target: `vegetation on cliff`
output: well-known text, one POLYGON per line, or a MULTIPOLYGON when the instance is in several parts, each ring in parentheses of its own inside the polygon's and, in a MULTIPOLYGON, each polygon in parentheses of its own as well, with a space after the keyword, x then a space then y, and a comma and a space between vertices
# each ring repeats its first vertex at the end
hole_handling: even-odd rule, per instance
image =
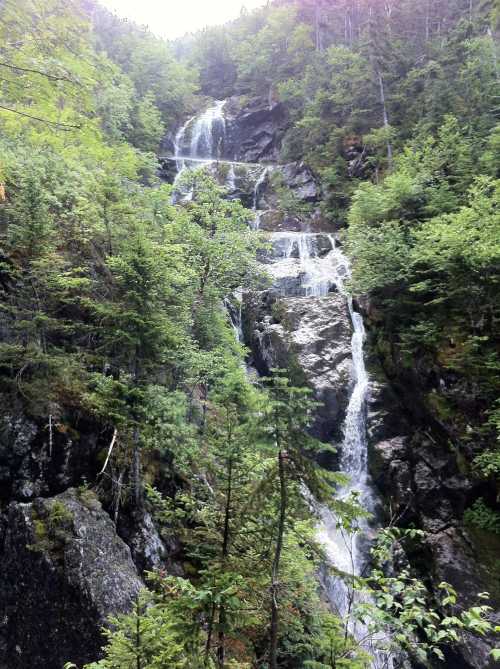
MULTIPOLYGON (((7 0, 0 9, 0 267, 0 398, 5 414, 20 412, 43 427, 50 452, 56 435, 71 432, 76 442, 81 423, 91 424, 103 445, 92 482, 112 516, 150 512, 164 537, 179 540, 183 577, 156 573, 131 614, 116 621, 99 668, 292 667, 367 667, 370 659, 351 634, 348 624, 330 612, 317 593, 317 572, 325 558, 315 538, 306 488, 321 502, 333 504, 344 532, 354 531, 363 512, 354 500, 330 501, 330 485, 343 479, 320 470, 313 459, 324 446, 307 435, 314 408, 306 390, 292 386, 284 374, 255 387, 243 369, 244 353, 220 304, 238 287, 260 281, 255 256, 263 241, 249 227, 250 213, 204 172, 190 172, 193 200, 177 206, 171 202, 171 187, 160 180, 155 153, 161 139, 198 107, 205 96, 258 96, 283 105, 290 120, 283 147, 283 160, 305 160, 315 169, 324 191, 323 215, 334 228, 347 226, 346 243, 354 263, 353 292, 369 293, 378 352, 396 383, 415 374, 427 411, 444 429, 471 475, 484 479, 484 496, 466 513, 466 521, 489 532, 498 532, 498 351, 500 249, 497 4, 489 1, 383 2, 376 0, 277 0, 221 29, 217 27, 169 45, 90 2, 7 0)), ((368 596, 359 616, 371 622, 367 631, 385 650, 401 647, 428 664, 465 629, 483 634, 491 630, 483 602, 455 616, 456 593, 444 583, 437 605, 421 582, 405 568, 390 578, 383 568, 394 543, 418 540, 418 531, 394 532, 384 534, 373 556, 377 570, 350 583, 368 596)))

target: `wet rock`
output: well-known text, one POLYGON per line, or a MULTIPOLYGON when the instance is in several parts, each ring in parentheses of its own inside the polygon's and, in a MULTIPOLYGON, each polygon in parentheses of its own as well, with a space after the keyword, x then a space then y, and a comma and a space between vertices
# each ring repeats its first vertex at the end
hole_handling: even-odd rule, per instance
POLYGON ((369 391, 367 399, 367 433, 369 444, 375 444, 381 441, 385 441, 409 432, 410 428, 403 409, 394 391, 387 381, 378 380, 377 377, 381 377, 380 368, 374 370, 372 364, 369 369, 370 379, 369 391))
POLYGON ((303 382, 313 390, 315 399, 321 403, 313 429, 314 434, 324 441, 330 440, 335 433, 338 438, 348 401, 351 384, 352 365, 350 344, 351 334, 351 324, 345 299, 340 294, 330 294, 325 297, 290 297, 277 299, 275 294, 267 292, 247 296, 244 309, 244 326, 248 343, 252 349, 255 365, 261 374, 268 375, 272 368, 284 368, 295 369, 303 382))
POLYGON ((226 121, 226 135, 224 145, 224 157, 229 159, 254 163, 261 161, 278 162, 281 144, 287 125, 287 115, 285 107, 279 103, 269 105, 269 101, 259 98, 248 101, 236 97, 230 99, 224 109, 226 121))
MULTIPOLYGON (((269 248, 263 250, 259 253, 258 258, 259 262, 270 264, 279 262, 286 258, 297 259, 300 257, 300 240, 298 235, 289 233, 274 233, 269 240, 269 248)), ((322 258, 328 254, 333 248, 331 238, 326 234, 319 233, 313 234, 307 236, 307 243, 310 254, 314 257, 322 258)))
POLYGON ((408 461, 408 438, 403 436, 396 437, 376 443, 370 448, 370 469, 374 482, 381 491, 388 502, 389 515, 401 522, 407 523, 411 519, 416 517, 411 465, 408 461))
POLYGON ((1 540, 0 565, 2 576, 0 584, 0 669, 26 669, 31 666, 47 669, 60 669, 67 660, 80 666, 99 657, 103 640, 100 630, 111 614, 127 612, 143 584, 132 561, 129 548, 117 535, 113 524, 94 495, 88 491, 69 491, 50 499, 37 499, 30 503, 11 503, 1 518, 1 540))

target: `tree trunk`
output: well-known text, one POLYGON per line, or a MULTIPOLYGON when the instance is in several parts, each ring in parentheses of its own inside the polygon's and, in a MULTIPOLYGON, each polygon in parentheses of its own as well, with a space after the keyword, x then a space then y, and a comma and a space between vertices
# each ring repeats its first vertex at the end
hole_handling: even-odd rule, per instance
POLYGON ((204 666, 208 666, 208 664, 210 657, 211 639, 212 641, 213 627, 216 609, 216 605, 214 603, 211 609, 209 621, 208 626, 207 637, 205 646, 204 661, 204 666))
MULTIPOLYGON (((388 129, 390 124, 389 123, 385 94, 384 86, 382 76, 379 69, 377 72, 380 94, 380 101, 382 106, 383 116, 383 122, 384 128, 388 129)), ((392 169, 393 157, 392 146, 390 141, 388 137, 387 142, 387 154, 389 169, 392 169)))
POLYGON ((278 636, 279 614, 278 598, 279 592, 279 572, 281 555, 282 549, 286 515, 288 501, 286 484, 284 455, 280 448, 278 455, 279 478, 280 484, 280 509, 278 531, 276 546, 272 569, 271 598, 270 648, 270 669, 277 669, 277 658, 278 636))
MULTIPOLYGON (((228 477, 224 515, 223 545, 222 546, 222 561, 225 562, 229 553, 230 525, 232 496, 233 456, 231 455, 228 460, 228 477)), ((219 669, 224 669, 225 659, 225 627, 227 619, 224 604, 221 604, 219 611, 219 625, 217 655, 217 661, 219 669)), ((232 446, 232 432, 229 426, 228 435, 228 443, 230 450, 232 446)))
POLYGON ((133 433, 133 460, 132 465, 134 494, 136 509, 138 510, 142 509, 143 504, 142 485, 141 462, 139 439, 139 429, 135 426, 133 433))
POLYGON ((136 669, 142 669, 141 656, 141 641, 140 618, 140 606, 139 595, 137 595, 136 602, 136 637, 135 641, 136 645, 136 669))
POLYGON ((315 31, 316 51, 322 51, 322 46, 321 23, 321 17, 320 0, 316 0, 315 7, 315 31))

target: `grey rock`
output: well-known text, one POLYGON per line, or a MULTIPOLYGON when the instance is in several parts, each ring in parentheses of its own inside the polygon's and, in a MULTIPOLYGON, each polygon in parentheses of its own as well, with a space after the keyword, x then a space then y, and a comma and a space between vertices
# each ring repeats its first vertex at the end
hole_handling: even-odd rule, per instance
POLYGON ((268 374, 272 368, 294 368, 299 370, 303 380, 313 391, 315 399, 321 403, 312 432, 326 442, 335 434, 339 437, 339 433, 347 405, 351 383, 352 366, 350 345, 351 325, 346 303, 341 295, 332 293, 325 297, 316 298, 292 297, 277 299, 274 294, 262 293, 257 295, 247 295, 244 308, 244 324, 250 346, 253 352, 255 364, 261 374, 268 374))
MULTIPOLYGON (((433 582, 437 585, 442 581, 449 582, 458 592, 457 610, 478 604, 477 594, 488 590, 488 580, 475 552, 474 543, 463 529, 455 527, 450 527, 442 531, 428 535, 426 539, 426 545, 430 553, 433 582)), ((460 662, 457 666, 465 666, 474 669, 493 669, 496 665, 490 654, 491 649, 497 645, 497 640, 492 636, 479 637, 467 634, 462 641, 450 650, 450 659, 447 666, 456 666, 451 663, 454 657, 459 658, 460 662)), ((492 622, 498 624, 500 620, 499 612, 494 612, 491 617, 492 622)), ((491 605, 499 604, 493 601, 491 605)))
POLYGON ((373 444, 370 450, 370 470, 375 483, 386 498, 392 521, 396 518, 398 523, 407 523, 416 516, 411 465, 408 461, 408 437, 398 436, 393 438, 373 444))
POLYGON ((317 181, 311 169, 303 162, 291 163, 279 168, 285 184, 301 202, 314 202, 319 200, 321 196, 321 191, 317 181))
POLYGON ((278 162, 281 144, 287 125, 287 114, 284 106, 277 102, 270 105, 268 101, 258 98, 247 101, 242 98, 235 97, 230 99, 225 108, 226 126, 226 134, 223 152, 224 158, 254 163, 261 161, 278 162))
MULTIPOLYGON (((53 427, 52 448, 49 443, 49 432, 47 424, 27 418, 23 412, 0 415, 0 499, 9 500, 28 501, 37 496, 48 496, 56 494, 73 485, 79 485, 84 479, 91 480, 98 470, 98 459, 100 451, 105 448, 105 439, 98 425, 80 420, 78 427, 80 431, 69 432, 53 427)), ((72 416, 61 419, 61 423, 74 424, 72 416)))
POLYGON ((95 497, 88 490, 81 494, 70 490, 49 500, 38 498, 31 503, 11 503, 1 518, 0 566, 2 575, 0 586, 0 669, 26 669, 31 666, 47 669, 60 669, 67 660, 80 666, 99 657, 103 640, 100 631, 110 615, 129 611, 138 592, 144 587, 132 561, 129 548, 117 535, 112 522, 95 497))

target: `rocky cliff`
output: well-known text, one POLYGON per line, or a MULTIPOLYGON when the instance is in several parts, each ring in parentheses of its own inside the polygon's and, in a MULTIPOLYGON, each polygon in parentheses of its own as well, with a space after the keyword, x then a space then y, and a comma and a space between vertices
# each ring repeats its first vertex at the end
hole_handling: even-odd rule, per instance
MULTIPOLYGON (((117 528, 110 517, 111 505, 103 505, 82 483, 94 484, 110 438, 98 425, 67 413, 68 429, 51 434, 20 408, 2 412, 0 432, 0 669, 60 668, 65 660, 80 664, 98 657, 101 640, 100 629, 109 615, 129 610, 142 584, 142 570, 162 566, 177 569, 171 558, 179 546, 165 546, 147 512, 137 517, 125 510, 117 528)), ((346 271, 334 249, 338 248, 337 231, 320 216, 321 189, 312 171, 301 162, 280 165, 280 148, 287 125, 286 110, 279 104, 233 98, 226 104, 226 126, 221 157, 249 165, 218 165, 213 169, 230 194, 255 209, 256 226, 269 235, 269 248, 259 257, 271 276, 263 290, 246 293, 243 302, 243 331, 250 362, 264 376, 276 367, 289 367, 296 381, 308 385, 320 404, 312 430, 325 443, 341 444, 345 419, 354 384, 351 342, 353 328, 348 302, 340 290, 346 271), (268 165, 267 172, 256 163, 268 165)), ((438 425, 411 404, 414 396, 386 377, 373 348, 370 354, 367 423, 370 473, 384 500, 385 520, 406 526, 413 524, 426 530, 424 545, 408 558, 415 569, 426 576, 431 587, 446 579, 458 589, 461 604, 472 604, 477 592, 491 590, 495 606, 500 607, 498 582, 494 582, 496 547, 477 549, 477 544, 462 524, 462 511, 474 495, 473 485, 460 470, 438 425)), ((468 640, 468 644, 449 650, 449 667, 476 669, 487 668, 489 641, 468 640)), ((337 467, 337 457, 324 462, 337 467)))

